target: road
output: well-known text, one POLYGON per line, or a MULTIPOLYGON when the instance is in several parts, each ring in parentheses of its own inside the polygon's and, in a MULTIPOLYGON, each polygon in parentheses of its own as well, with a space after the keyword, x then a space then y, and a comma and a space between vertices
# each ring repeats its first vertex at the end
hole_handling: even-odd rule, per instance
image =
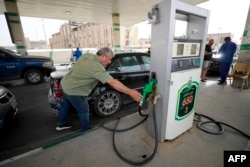
MULTIPOLYGON (((0 85, 4 86, 13 92, 16 97, 18 104, 19 110, 13 122, 13 126, 5 132, 0 132, 0 161, 13 157, 32 150, 55 142, 63 138, 68 137, 80 132, 80 124, 77 116, 72 116, 68 119, 73 125, 73 127, 67 130, 59 132, 55 130, 57 121, 57 118, 51 110, 48 101, 49 79, 45 79, 45 81, 38 85, 27 85, 23 80, 19 80, 8 82, 0 82, 0 85)), ((118 117, 122 117, 137 111, 137 103, 133 103, 122 107, 122 108, 119 112, 111 117, 107 118, 100 118, 94 114, 90 116, 91 127, 96 127, 102 123, 117 119, 118 117)))

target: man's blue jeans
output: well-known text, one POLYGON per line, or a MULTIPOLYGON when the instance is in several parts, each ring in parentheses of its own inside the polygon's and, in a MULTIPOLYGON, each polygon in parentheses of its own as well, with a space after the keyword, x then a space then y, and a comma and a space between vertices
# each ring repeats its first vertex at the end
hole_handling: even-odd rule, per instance
POLYGON ((85 96, 75 96, 67 95, 65 92, 63 98, 63 100, 59 113, 59 118, 58 125, 61 126, 67 123, 68 115, 68 113, 72 105, 76 110, 77 110, 80 122, 81 130, 84 131, 90 129, 89 112, 89 106, 87 98, 89 97, 85 96))

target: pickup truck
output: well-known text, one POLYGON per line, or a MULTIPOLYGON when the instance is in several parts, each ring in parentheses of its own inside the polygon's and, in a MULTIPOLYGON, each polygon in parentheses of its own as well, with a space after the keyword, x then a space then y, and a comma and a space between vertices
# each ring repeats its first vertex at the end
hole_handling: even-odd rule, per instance
POLYGON ((43 56, 41 56, 21 55, 11 50, 1 47, 0 48, 0 81, 6 81, 20 79, 25 79, 26 82, 33 85, 41 83, 44 79, 45 76, 49 77, 51 72, 55 71, 56 69, 53 64, 53 60, 51 58, 43 56))

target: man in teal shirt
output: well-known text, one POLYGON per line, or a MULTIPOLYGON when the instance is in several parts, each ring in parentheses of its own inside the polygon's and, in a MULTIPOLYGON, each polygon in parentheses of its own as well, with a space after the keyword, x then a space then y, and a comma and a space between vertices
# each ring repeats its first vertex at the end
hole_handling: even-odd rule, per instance
POLYGON ((135 101, 139 102, 142 98, 141 94, 137 91, 129 88, 124 85, 119 81, 115 79, 106 71, 105 67, 110 64, 113 57, 113 53, 111 49, 107 47, 104 47, 99 50, 96 55, 88 53, 84 54, 84 57, 78 60, 74 65, 70 71, 65 75, 61 81, 61 85, 63 90, 64 95, 64 99, 61 106, 59 113, 59 118, 56 130, 61 130, 71 128, 71 126, 67 121, 68 112, 71 105, 77 110, 79 118, 82 132, 87 130, 90 129, 89 114, 89 106, 87 98, 90 93, 95 87, 99 81, 104 84, 107 83, 115 89, 132 97, 135 101))

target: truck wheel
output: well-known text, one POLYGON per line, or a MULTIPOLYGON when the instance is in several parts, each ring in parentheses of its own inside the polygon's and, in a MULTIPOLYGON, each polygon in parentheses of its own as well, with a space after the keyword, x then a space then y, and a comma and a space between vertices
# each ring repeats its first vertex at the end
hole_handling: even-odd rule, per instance
POLYGON ((24 78, 27 83, 34 85, 39 83, 43 81, 44 77, 41 71, 40 71, 36 69, 29 69, 31 70, 27 70, 24 75, 24 78))
POLYGON ((94 106, 96 114, 101 117, 107 117, 112 115, 118 111, 119 111, 121 107, 122 101, 121 95, 116 91, 112 90, 108 90, 103 92, 95 99, 94 104, 94 106))

